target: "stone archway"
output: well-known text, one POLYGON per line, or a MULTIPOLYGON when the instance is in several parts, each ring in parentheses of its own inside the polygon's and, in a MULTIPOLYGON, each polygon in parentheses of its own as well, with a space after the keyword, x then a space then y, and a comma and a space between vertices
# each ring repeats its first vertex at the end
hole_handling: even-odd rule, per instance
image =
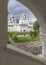
MULTIPOLYGON (((27 56, 22 54, 15 51, 15 53, 12 49, 12 51, 10 50, 9 49, 10 53, 6 51, 4 51, 4 48, 7 44, 7 14, 8 14, 7 10, 7 6, 8 0, 3 0, 5 1, 1 0, 0 1, 0 65, 31 65, 29 64, 36 65, 44 65, 42 64, 46 65, 46 64, 43 63, 33 58, 32 57, 34 56, 30 57, 30 58, 27 56), (13 53, 14 53, 14 54, 13 55, 13 53), (18 57, 18 55, 19 55, 19 56, 18 57), (23 56, 23 57, 22 58, 22 56, 23 56)), ((42 3, 41 0, 34 0, 36 1, 32 0, 18 0, 25 5, 31 10, 32 10, 32 11, 38 19, 41 27, 41 41, 44 43, 42 44, 43 50, 43 55, 46 60, 46 0, 42 0, 42 3)))
POLYGON ((45 0, 44 1, 42 1, 42 4, 40 0, 39 1, 37 0, 37 1, 36 0, 34 1, 34 0, 29 0, 29 1, 28 0, 19 0, 20 2, 23 3, 25 6, 28 7, 35 15, 39 21, 39 23, 41 28, 41 31, 40 31, 40 38, 41 38, 41 42, 42 42, 42 53, 44 58, 46 58, 46 20, 45 20, 45 15, 44 14, 45 14, 45 9, 44 10, 45 6, 43 6, 43 4, 45 5, 45 0), (44 2, 44 3, 43 3, 44 2))
POLYGON ((8 0, 2 1, 4 0, 0 0, 0 50, 3 50, 6 44, 7 38, 7 14, 8 14, 7 10, 7 6, 8 0))

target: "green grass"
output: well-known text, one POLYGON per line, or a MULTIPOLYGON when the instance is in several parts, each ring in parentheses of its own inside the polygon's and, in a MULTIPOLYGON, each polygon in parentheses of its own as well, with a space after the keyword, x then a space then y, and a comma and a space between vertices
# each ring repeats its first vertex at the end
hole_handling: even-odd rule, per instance
POLYGON ((29 36, 28 38, 22 37, 18 37, 17 40, 13 40, 16 42, 30 42, 31 38, 29 36))
POLYGON ((33 36, 35 37, 31 37, 31 41, 40 41, 40 37, 38 36, 33 36))
POLYGON ((9 35, 15 34, 16 35, 21 35, 26 34, 30 34, 30 32, 8 32, 9 35))
MULTIPOLYGON (((17 37, 18 34, 20 34, 20 32, 10 32, 12 33, 8 33, 8 36, 14 41, 19 43, 20 42, 25 42, 36 41, 40 41, 40 37, 39 36, 35 36, 25 37, 17 37)), ((28 33, 29 35, 29 32, 28 33)))

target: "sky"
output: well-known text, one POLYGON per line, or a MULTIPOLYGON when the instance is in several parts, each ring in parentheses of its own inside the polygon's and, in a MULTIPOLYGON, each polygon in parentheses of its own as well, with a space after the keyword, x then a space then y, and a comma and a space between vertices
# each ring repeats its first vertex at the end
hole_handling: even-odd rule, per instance
POLYGON ((19 19, 22 14, 25 13, 27 13, 25 14, 29 17, 30 21, 34 22, 36 19, 36 18, 32 12, 26 7, 21 3, 16 0, 9 0, 8 7, 9 16, 12 15, 18 19, 19 19))

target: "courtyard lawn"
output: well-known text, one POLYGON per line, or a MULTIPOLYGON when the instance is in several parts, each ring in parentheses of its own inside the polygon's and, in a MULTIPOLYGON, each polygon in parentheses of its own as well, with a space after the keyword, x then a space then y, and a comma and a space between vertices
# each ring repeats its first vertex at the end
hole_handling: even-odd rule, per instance
POLYGON ((30 37, 26 38, 28 37, 24 38, 26 37, 16 37, 18 38, 14 40, 13 38, 13 40, 16 42, 30 42, 31 38, 30 37))
MULTIPOLYGON (((21 43, 22 42, 27 42, 36 41, 40 41, 40 37, 39 36, 35 36, 23 37, 17 37, 17 35, 22 34, 24 33, 17 32, 19 33, 15 32, 10 32, 12 33, 8 33, 8 36, 15 42, 21 43)), ((29 35, 29 32, 25 33, 27 34, 28 33, 29 35)))
POLYGON ((35 41, 39 41, 40 40, 39 36, 35 36, 37 37, 17 37, 17 39, 12 39, 16 42, 28 42, 35 41))

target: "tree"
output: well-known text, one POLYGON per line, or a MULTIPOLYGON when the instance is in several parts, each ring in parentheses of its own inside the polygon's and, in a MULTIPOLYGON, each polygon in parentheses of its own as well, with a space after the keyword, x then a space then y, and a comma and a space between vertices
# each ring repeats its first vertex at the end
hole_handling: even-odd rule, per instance
POLYGON ((39 34, 39 26, 40 28, 38 20, 36 20, 33 25, 34 33, 35 37, 37 34, 38 32, 39 34))

